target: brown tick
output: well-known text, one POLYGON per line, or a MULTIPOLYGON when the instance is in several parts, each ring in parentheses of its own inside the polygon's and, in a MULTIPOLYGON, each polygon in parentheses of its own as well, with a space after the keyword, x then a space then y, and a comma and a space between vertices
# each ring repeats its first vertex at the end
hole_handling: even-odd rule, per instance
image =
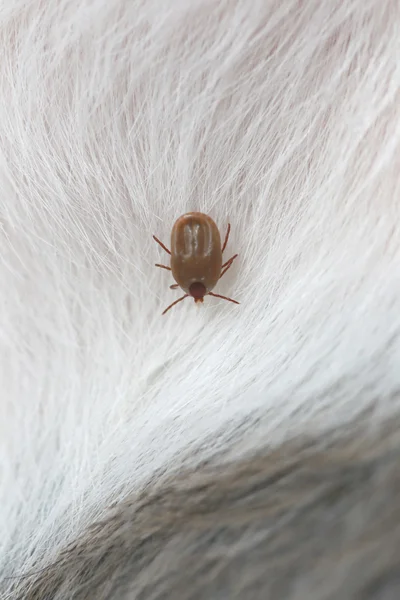
POLYGON ((236 254, 223 264, 222 256, 228 242, 230 230, 230 223, 228 227, 224 242, 221 248, 221 237, 217 225, 208 215, 198 212, 192 212, 183 215, 176 220, 171 232, 171 251, 153 234, 154 239, 171 257, 170 267, 165 265, 157 264, 155 266, 171 271, 176 283, 170 286, 171 289, 181 288, 186 294, 175 301, 163 311, 163 315, 175 305, 188 297, 193 297, 196 303, 203 302, 204 296, 209 295, 239 304, 236 300, 217 294, 212 293, 213 288, 230 267, 238 254, 236 254))

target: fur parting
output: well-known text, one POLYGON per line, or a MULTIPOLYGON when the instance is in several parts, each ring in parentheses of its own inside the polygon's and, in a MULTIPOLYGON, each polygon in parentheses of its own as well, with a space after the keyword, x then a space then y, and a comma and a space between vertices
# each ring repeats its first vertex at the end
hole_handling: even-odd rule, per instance
MULTIPOLYGON (((332 461, 352 469, 354 455, 337 458, 343 444, 357 443, 374 473, 362 489, 371 493, 382 472, 382 504, 393 487, 379 459, 400 448, 394 425, 399 420, 400 358, 400 202, 400 6, 398 0, 190 0, 46 0, 0 0, 0 384, 0 595, 13 600, 40 589, 42 574, 58 564, 87 541, 84 555, 94 558, 90 531, 125 509, 156 489, 162 500, 151 507, 179 506, 180 501, 206 503, 216 522, 229 504, 221 476, 226 466, 252 512, 251 491, 241 474, 252 462, 267 496, 266 469, 281 452, 295 460, 298 445, 309 439, 314 452, 332 452, 332 461), (227 255, 240 254, 214 292, 240 300, 240 307, 209 296, 200 307, 188 298, 163 316, 160 314, 180 293, 169 289, 171 274, 153 266, 169 258, 152 239, 153 233, 168 246, 172 224, 181 214, 195 209, 210 214, 223 232, 232 223, 227 255), (216 483, 199 501, 192 480, 213 477, 216 483), (186 477, 191 494, 180 497, 180 481, 186 477)), ((60 570, 42 598, 68 600, 68 582, 75 579, 77 598, 119 598, 117 588, 97 589, 103 547, 87 574, 60 570)), ((162 572, 177 569, 189 543, 195 555, 202 541, 181 541, 167 527, 149 555, 162 572), (167 548, 177 556, 175 566, 164 557, 167 548)), ((142 538, 134 530, 118 539, 123 548, 140 548, 142 538)), ((172 587, 144 597, 191 597, 186 588, 172 587)), ((307 535, 315 553, 322 539, 311 523, 307 535)), ((348 523, 360 497, 350 493, 348 523)), ((236 532, 233 538, 244 549, 247 537, 236 532)), ((256 515, 250 532, 249 545, 255 545, 256 515)), ((194 536, 197 517, 190 515, 189 529, 194 536)), ((296 505, 295 488, 291 488, 290 508, 296 505)), ((336 597, 316 593, 310 600, 336 597)), ((385 527, 377 547, 385 546, 385 527)), ((271 598, 286 596, 271 589, 271 598)), ((289 577, 300 582, 296 568, 289 577)), ((400 550, 395 536, 391 548, 400 550)), ((125 580, 130 567, 119 573, 125 580)), ((202 597, 199 586, 192 597, 202 597)))

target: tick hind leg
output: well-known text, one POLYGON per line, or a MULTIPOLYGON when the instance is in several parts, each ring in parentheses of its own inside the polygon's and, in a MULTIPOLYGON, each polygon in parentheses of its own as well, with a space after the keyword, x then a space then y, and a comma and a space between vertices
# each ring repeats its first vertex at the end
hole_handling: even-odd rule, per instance
POLYGON ((222 253, 223 253, 227 245, 230 233, 230 231, 231 227, 229 223, 228 224, 227 230, 223 246, 222 247, 222 253))
POLYGON ((171 271, 171 268, 167 266, 159 264, 155 264, 156 268, 157 267, 171 271))
POLYGON ((154 235, 153 234, 153 238, 170 256, 171 254, 171 253, 169 249, 154 235))
POLYGON ((170 287, 171 290, 175 290, 179 288, 178 284, 172 284, 170 287))

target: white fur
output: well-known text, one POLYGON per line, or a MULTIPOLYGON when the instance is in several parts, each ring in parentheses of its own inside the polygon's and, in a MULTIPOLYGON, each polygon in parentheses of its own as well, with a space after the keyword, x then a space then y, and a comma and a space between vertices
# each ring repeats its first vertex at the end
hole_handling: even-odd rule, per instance
POLYGON ((1 237, 0 572, 19 573, 52 556, 87 525, 105 513, 110 503, 133 491, 158 471, 178 469, 183 460, 193 464, 230 445, 226 440, 247 417, 255 421, 239 446, 229 449, 234 456, 267 444, 274 446, 303 433, 319 437, 366 417, 373 427, 400 411, 397 392, 400 384, 400 250, 399 246, 400 140, 400 9, 396 0, 262 0, 116 0, 109 2, 98 0, 3 0, 0 4, 0 151, 1 237), (238 298, 240 306, 208 297, 201 308, 187 300, 162 317, 160 312, 180 294, 168 289, 172 276, 152 266, 169 259, 152 240, 153 232, 167 244, 174 219, 191 209, 207 212, 216 220, 223 234, 229 220, 233 228, 226 256, 240 255, 215 292, 238 298))

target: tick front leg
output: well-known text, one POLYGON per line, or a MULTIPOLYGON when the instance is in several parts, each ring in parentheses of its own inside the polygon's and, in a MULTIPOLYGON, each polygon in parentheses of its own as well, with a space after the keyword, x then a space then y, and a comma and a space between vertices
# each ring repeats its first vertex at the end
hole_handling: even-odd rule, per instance
POLYGON ((174 306, 189 296, 190 295, 186 294, 180 298, 179 299, 175 301, 171 304, 163 311, 162 315, 164 315, 174 306))
POLYGON ((227 231, 224 242, 222 249, 222 253, 223 253, 227 245, 229 237, 231 227, 229 223, 228 224, 227 231))
POLYGON ((159 264, 155 264, 155 266, 163 269, 171 271, 171 268, 167 266, 159 264))
POLYGON ((178 284, 172 284, 170 287, 171 290, 175 290, 179 288, 178 284))
POLYGON ((211 292, 210 291, 208 295, 228 301, 239 305, 240 303, 237 301, 228 297, 227 297, 217 294, 211 292))
POLYGON ((170 256, 171 254, 171 253, 169 249, 154 235, 153 234, 153 238, 170 256))
POLYGON ((236 254, 223 265, 222 265, 220 278, 224 275, 231 266, 233 262, 238 255, 239 254, 236 254))

